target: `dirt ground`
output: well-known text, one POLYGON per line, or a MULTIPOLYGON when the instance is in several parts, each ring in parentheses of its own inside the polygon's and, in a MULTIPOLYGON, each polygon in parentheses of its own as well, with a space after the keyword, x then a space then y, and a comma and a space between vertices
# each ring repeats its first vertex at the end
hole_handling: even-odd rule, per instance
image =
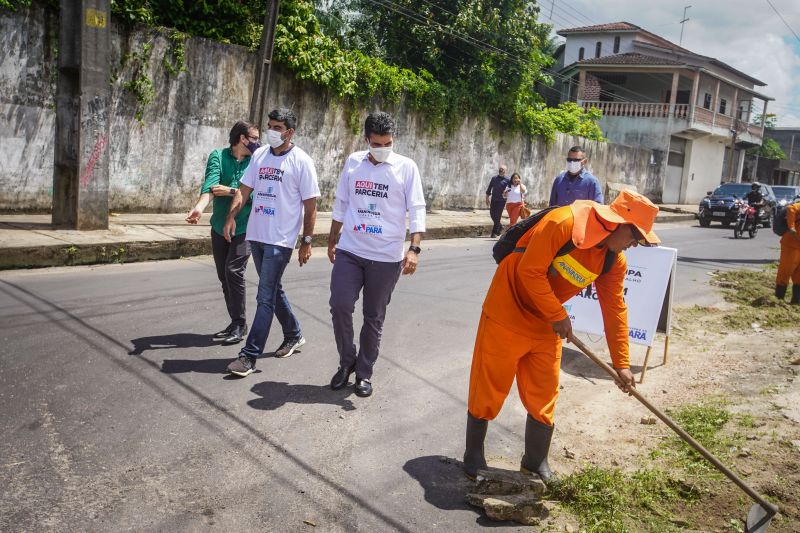
MULTIPOLYGON (((639 386, 639 391, 659 408, 668 409, 711 401, 721 401, 731 416, 717 436, 733 443, 720 458, 754 488, 780 506, 782 512, 771 522, 770 531, 797 532, 800 528, 800 388, 797 379, 800 363, 800 327, 764 331, 757 325, 747 330, 732 331, 724 326, 723 315, 735 310, 736 306, 721 301, 720 305, 708 308, 685 308, 675 310, 667 364, 662 364, 663 337, 656 341, 644 383, 639 386)), ((693 475, 676 468, 666 458, 653 456, 673 434, 661 421, 646 420, 653 415, 633 398, 623 395, 592 362, 566 344, 562 362, 562 387, 557 408, 555 437, 551 450, 551 465, 559 472, 569 474, 593 465, 630 471, 645 468, 664 469, 700 490, 702 495, 697 503, 670 503, 671 524, 675 529, 700 532, 743 531, 745 517, 751 504, 749 497, 724 477, 713 472, 693 475)), ((632 345, 632 369, 639 373, 644 359, 644 347, 632 345)), ((491 464, 513 469, 518 458, 488 457, 491 464)), ((603 345, 594 343, 598 353, 608 355, 603 345)), ((653 530, 643 526, 641 531, 653 530)))

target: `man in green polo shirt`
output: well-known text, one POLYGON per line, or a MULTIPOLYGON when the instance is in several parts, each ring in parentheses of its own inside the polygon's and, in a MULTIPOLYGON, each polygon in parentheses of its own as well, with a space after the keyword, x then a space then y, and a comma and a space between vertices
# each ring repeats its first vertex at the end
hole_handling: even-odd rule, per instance
POLYGON ((218 277, 221 284, 231 324, 213 336, 217 339, 222 339, 224 344, 235 344, 242 341, 247 331, 245 306, 246 296, 245 271, 250 254, 250 244, 245 239, 247 224, 251 209, 251 203, 249 198, 236 216, 236 232, 229 243, 223 236, 223 230, 232 200, 239 186, 239 181, 248 165, 251 155, 260 145, 260 136, 258 127, 244 121, 238 121, 231 130, 229 137, 230 148, 214 150, 209 156, 200 197, 197 203, 187 216, 186 221, 191 224, 196 224, 213 196, 213 207, 210 221, 212 249, 218 277))

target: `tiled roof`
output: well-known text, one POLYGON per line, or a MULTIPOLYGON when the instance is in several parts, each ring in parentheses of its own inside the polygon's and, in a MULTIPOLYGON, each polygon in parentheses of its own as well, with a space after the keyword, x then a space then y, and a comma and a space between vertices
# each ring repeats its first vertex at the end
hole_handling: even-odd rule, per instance
POLYGON ((641 28, 625 21, 588 26, 571 28, 559 30, 557 34, 576 33, 586 33, 606 31, 631 31, 640 30, 641 28))
POLYGON ((684 65, 687 63, 670 59, 647 55, 636 53, 625 53, 583 60, 578 62, 579 65, 684 65))

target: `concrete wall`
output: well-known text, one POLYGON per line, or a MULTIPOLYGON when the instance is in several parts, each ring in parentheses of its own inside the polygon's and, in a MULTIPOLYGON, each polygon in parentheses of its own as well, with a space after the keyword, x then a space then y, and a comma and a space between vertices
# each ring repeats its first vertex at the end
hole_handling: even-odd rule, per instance
POLYGON ((688 204, 698 203, 705 196, 707 191, 712 191, 721 183, 720 170, 723 166, 725 147, 721 139, 711 136, 707 136, 691 140, 687 145, 684 168, 683 183, 681 191, 681 203, 688 204))
POLYGON ((579 56, 579 48, 584 47, 584 59, 590 59, 595 58, 596 42, 601 41, 601 57, 615 55, 613 51, 614 40, 615 36, 620 35, 620 49, 618 53, 628 53, 634 51, 632 42, 634 38, 635 34, 631 32, 622 32, 618 34, 606 33, 580 34, 569 34, 566 38, 565 49, 563 55, 564 66, 569 65, 577 61, 579 56))
MULTIPOLYGON (((112 84, 110 156, 110 206, 113 211, 146 212, 174 212, 187 210, 196 199, 209 151, 226 144, 230 125, 247 115, 255 67, 255 56, 243 48, 195 38, 186 41, 186 72, 170 77, 160 62, 170 45, 165 33, 145 28, 128 33, 115 25, 112 33, 111 64, 119 67, 123 56, 140 51, 143 43, 154 44, 147 72, 154 82, 155 100, 143 109, 142 123, 133 118, 139 103, 122 85, 134 77, 133 61, 120 68, 112 84)), ((422 115, 407 111, 402 104, 384 107, 398 118, 397 150, 414 158, 419 164, 429 205, 434 208, 481 207, 486 183, 501 162, 521 174, 530 191, 528 198, 531 203, 546 203, 553 177, 563 169, 565 153, 572 144, 585 144, 591 158, 591 169, 601 180, 628 183, 657 200, 663 177, 660 165, 651 165, 651 151, 604 143, 588 142, 561 134, 551 146, 520 134, 505 134, 497 124, 487 119, 466 117, 452 132, 430 131, 422 115)), ((16 13, 0 12, 0 124, 0 211, 49 211, 52 200, 56 16, 36 7, 16 13)), ((338 176, 347 154, 365 146, 360 134, 354 134, 349 125, 354 114, 361 125, 368 111, 381 107, 378 101, 357 110, 314 85, 296 80, 292 74, 279 67, 273 71, 270 99, 271 106, 293 107, 300 122, 295 142, 314 157, 319 175, 323 209, 330 208, 338 176)))

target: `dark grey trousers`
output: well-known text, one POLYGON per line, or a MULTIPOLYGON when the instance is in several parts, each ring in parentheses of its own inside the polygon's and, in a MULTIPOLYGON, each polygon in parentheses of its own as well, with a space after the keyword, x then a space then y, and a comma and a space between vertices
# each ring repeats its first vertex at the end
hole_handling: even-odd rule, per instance
POLYGON ((493 226, 492 235, 499 235, 503 232, 502 219, 502 214, 505 207, 505 199, 500 201, 492 201, 490 205, 490 216, 493 222, 493 226))
POLYGON ((391 295, 400 275, 402 262, 382 262, 365 259, 345 251, 337 250, 331 277, 331 289, 330 306, 335 337, 340 359, 340 366, 347 367, 354 365, 357 379, 371 379, 373 367, 378 357, 383 324, 387 307, 391 299, 391 295), (354 342, 353 313, 363 287, 363 324, 360 335, 360 345, 357 352, 354 342))
POLYGON ((248 260, 251 254, 250 243, 245 240, 245 234, 233 237, 230 243, 212 229, 211 231, 212 251, 219 281, 221 284, 226 305, 232 324, 237 325, 244 325, 246 321, 246 313, 245 309, 246 293, 245 273, 248 260))

